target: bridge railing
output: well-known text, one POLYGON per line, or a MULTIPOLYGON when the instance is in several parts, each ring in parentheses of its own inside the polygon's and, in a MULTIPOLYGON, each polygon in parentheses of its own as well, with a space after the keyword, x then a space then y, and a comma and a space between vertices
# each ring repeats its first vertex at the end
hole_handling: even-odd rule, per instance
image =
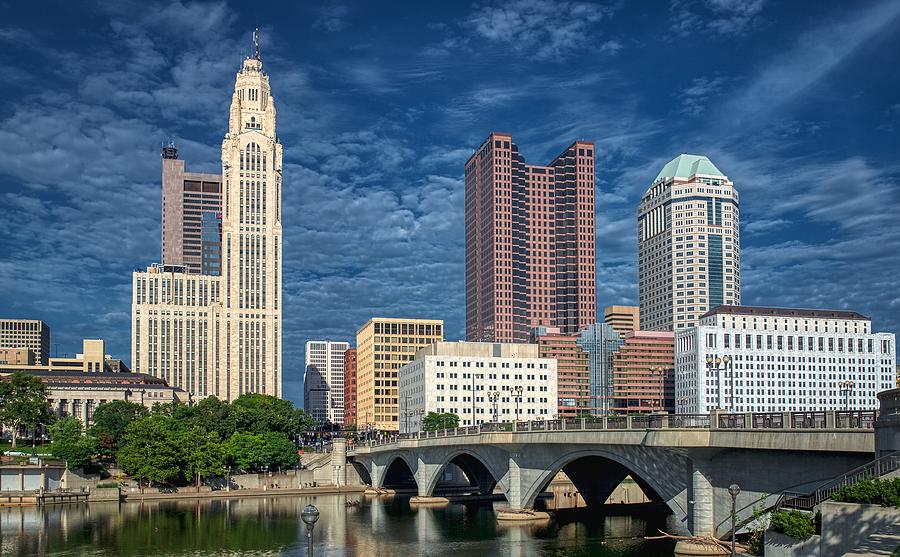
POLYGON ((626 430, 690 429, 744 430, 749 429, 837 429, 872 430, 878 414, 875 410, 849 410, 845 411, 818 411, 751 413, 724 413, 715 411, 708 414, 674 414, 660 413, 630 416, 620 415, 596 416, 581 418, 565 418, 546 420, 483 423, 478 425, 424 432, 382 434, 376 438, 365 441, 359 445, 378 446, 396 443, 402 440, 439 438, 478 435, 482 433, 570 431, 626 430))
POLYGON ((811 511, 817 505, 830 498, 835 491, 843 487, 852 485, 860 481, 879 478, 900 468, 900 452, 893 452, 823 483, 813 493, 803 493, 788 491, 782 493, 775 505, 774 509, 787 508, 801 509, 811 511))

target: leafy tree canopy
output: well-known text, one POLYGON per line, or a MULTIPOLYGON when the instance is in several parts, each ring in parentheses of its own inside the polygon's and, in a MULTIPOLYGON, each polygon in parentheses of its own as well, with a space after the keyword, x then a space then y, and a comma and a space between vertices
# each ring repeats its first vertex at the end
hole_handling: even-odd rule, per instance
POLYGON ((119 443, 119 449, 117 453, 117 461, 125 472, 142 480, 147 480, 151 483, 168 484, 183 476, 181 468, 181 455, 177 424, 172 418, 160 415, 152 415, 134 421, 128 425, 119 443))
POLYGON ((95 410, 92 417, 91 433, 101 444, 101 449, 109 453, 115 450, 118 442, 124 433, 128 425, 136 419, 148 415, 148 409, 141 404, 120 400, 100 404, 95 410))
POLYGON ((29 374, 21 372, 14 372, 8 377, 0 380, 0 424, 9 429, 12 436, 12 447, 16 448, 18 430, 23 427, 33 428, 50 423, 52 416, 47 398, 48 391, 46 385, 38 378, 29 374))
POLYGON ((444 413, 430 412, 423 418, 423 431, 433 431, 443 429, 448 429, 457 428, 459 425, 459 418, 456 414, 450 413, 444 413))
POLYGON ((51 451, 53 455, 66 461, 69 468, 82 468, 90 463, 97 451, 97 442, 93 437, 84 435, 81 422, 75 418, 67 417, 59 420, 49 428, 52 440, 51 451))

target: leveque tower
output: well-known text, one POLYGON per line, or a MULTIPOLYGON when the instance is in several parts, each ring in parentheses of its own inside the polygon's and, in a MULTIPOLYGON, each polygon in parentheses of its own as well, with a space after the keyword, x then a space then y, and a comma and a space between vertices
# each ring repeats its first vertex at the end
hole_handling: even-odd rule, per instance
POLYGON ((222 166, 221 275, 190 274, 182 264, 157 264, 133 273, 132 330, 132 364, 135 371, 161 377, 198 399, 213 395, 230 401, 245 393, 259 393, 282 397, 282 149, 276 134, 276 112, 268 76, 263 70, 257 42, 256 56, 245 59, 237 75, 229 113, 229 126, 222 143, 222 166))

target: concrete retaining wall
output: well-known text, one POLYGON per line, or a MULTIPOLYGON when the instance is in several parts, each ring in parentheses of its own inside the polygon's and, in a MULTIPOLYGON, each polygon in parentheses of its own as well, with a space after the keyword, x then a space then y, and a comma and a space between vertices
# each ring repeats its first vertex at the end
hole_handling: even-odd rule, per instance
POLYGON ((766 557, 819 557, 820 536, 815 535, 805 541, 801 541, 772 530, 767 530, 765 533, 765 549, 764 553, 766 557))
POLYGON ((120 501, 120 491, 118 487, 111 487, 99 488, 95 487, 90 490, 88 498, 88 502, 109 501, 120 501))
POLYGON ((838 557, 852 551, 860 553, 877 550, 891 552, 900 544, 900 509, 883 507, 875 505, 862 505, 832 502, 823 502, 819 507, 822 518, 822 530, 820 557, 838 557))

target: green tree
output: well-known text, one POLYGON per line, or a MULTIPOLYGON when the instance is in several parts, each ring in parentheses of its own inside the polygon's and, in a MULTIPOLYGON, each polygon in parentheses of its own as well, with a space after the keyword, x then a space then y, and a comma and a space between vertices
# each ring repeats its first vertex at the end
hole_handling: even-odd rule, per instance
POLYGON ((201 486, 202 478, 222 476, 225 464, 225 448, 216 432, 209 432, 198 426, 194 426, 193 428, 180 432, 179 446, 183 449, 183 469, 185 480, 190 481, 195 478, 197 487, 201 486))
POLYGON ((247 431, 260 434, 271 432, 281 432, 291 437, 307 429, 312 425, 312 421, 302 409, 296 409, 290 401, 276 398, 272 396, 259 394, 243 394, 231 404, 231 410, 234 420, 235 431, 247 431))
POLYGON ((138 478, 139 482, 147 480, 151 486, 155 483, 168 484, 182 476, 182 452, 179 445, 179 435, 176 422, 170 417, 159 415, 150 415, 133 421, 127 427, 119 443, 119 448, 116 455, 118 463, 126 473, 138 478))
POLYGON ((191 414, 190 423, 194 426, 198 426, 209 432, 216 432, 220 439, 228 440, 236 430, 232 409, 228 402, 221 400, 214 396, 210 396, 201 400, 191 408, 191 414))
POLYGON ((52 440, 51 451, 53 455, 66 461, 69 468, 82 468, 90 463, 97 450, 97 443, 93 437, 84 435, 81 422, 77 419, 69 417, 59 420, 49 428, 52 440))
POLYGON ((11 433, 12 448, 16 448, 19 430, 24 427, 29 427, 33 429, 40 425, 47 425, 52 418, 50 407, 47 397, 48 390, 40 379, 29 374, 21 372, 14 372, 8 377, 0 381, 0 424, 9 429, 11 433))
POLYGON ((270 470, 275 469, 282 470, 292 468, 298 463, 299 456, 296 448, 294 444, 285 433, 271 432, 264 436, 265 443, 263 453, 263 464, 267 466, 270 470))
POLYGON ((424 431, 433 431, 443 429, 450 429, 459 427, 459 418, 456 414, 450 413, 443 413, 429 412, 424 418, 422 423, 424 431))
POLYGON ((244 471, 248 471, 255 470, 261 466, 264 460, 265 440, 262 435, 249 432, 236 432, 230 438, 227 445, 226 452, 228 460, 238 469, 244 471))
POLYGON ((100 404, 95 410, 92 417, 91 435, 97 439, 99 452, 104 456, 113 456, 118 446, 118 442, 123 435, 128 425, 136 419, 146 416, 149 412, 146 407, 140 404, 121 400, 100 404))

